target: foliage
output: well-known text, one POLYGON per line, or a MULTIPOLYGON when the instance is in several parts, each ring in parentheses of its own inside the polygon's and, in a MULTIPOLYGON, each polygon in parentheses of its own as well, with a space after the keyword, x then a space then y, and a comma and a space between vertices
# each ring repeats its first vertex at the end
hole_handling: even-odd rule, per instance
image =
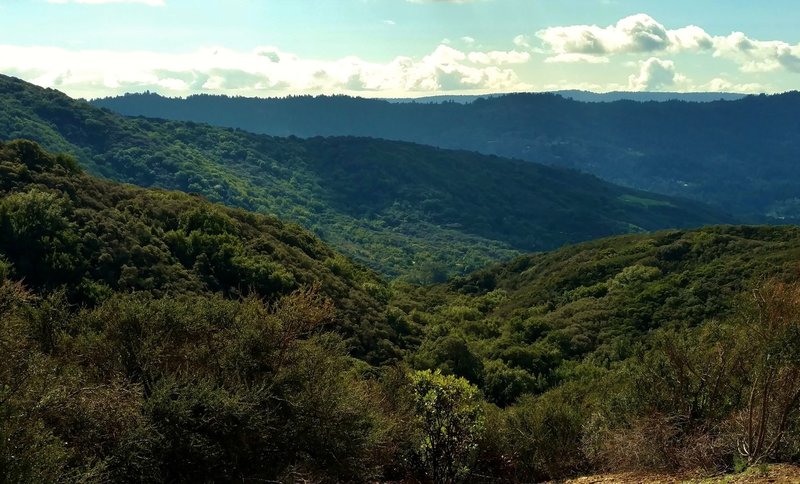
MULTIPOLYGON (((280 136, 364 136, 409 141, 446 148, 460 149, 576 169, 622 185, 658 193, 704 201, 754 220, 795 221, 800 217, 800 184, 793 166, 800 153, 800 123, 795 115, 800 106, 800 93, 794 92, 771 96, 753 96, 722 102, 723 93, 710 102, 688 102, 676 100, 664 102, 579 102, 553 94, 515 94, 477 99, 468 103, 398 103, 341 96, 293 97, 278 99, 238 98, 205 95, 173 100, 153 94, 137 94, 92 101, 96 105, 125 114, 202 122, 280 136)), ((637 200, 635 196, 628 201, 648 205, 655 201, 652 196, 637 200)))
POLYGON ((483 428, 482 414, 477 389, 464 379, 427 370, 415 372, 411 376, 412 391, 418 423, 421 434, 418 455, 431 480, 436 483, 450 483, 460 481, 469 475, 469 466, 476 448, 476 441, 483 428))
POLYGON ((321 292, 335 301, 336 309, 331 324, 342 331, 354 353, 375 362, 397 357, 397 336, 383 316, 388 288, 375 274, 334 252, 307 231, 276 219, 213 205, 197 197, 158 190, 146 190, 110 183, 79 172, 66 159, 48 154, 31 142, 0 143, 0 253, 10 277, 24 280, 29 289, 48 293, 64 286, 69 303, 97 305, 116 291, 146 292, 158 296, 219 292, 233 298, 253 294, 273 300, 304 287, 319 286, 321 292))
POLYGON ((0 364, 0 458, 3 480, 17 482, 66 481, 228 481, 238 479, 283 479, 292 476, 318 476, 333 481, 367 478, 377 467, 375 450, 385 444, 385 416, 378 411, 376 391, 354 371, 357 363, 346 355, 340 339, 319 333, 320 324, 332 316, 332 306, 313 291, 294 292, 269 305, 254 296, 236 302, 217 296, 199 295, 158 298, 144 294, 115 295, 94 308, 75 311, 58 301, 63 295, 39 300, 7 281, 0 287, 3 309, 0 343, 5 356, 0 364), (42 332, 43 321, 58 321, 42 332))
POLYGON ((466 274, 495 261, 511 258, 521 252, 551 249, 564 244, 616 234, 730 221, 729 217, 696 203, 624 189, 575 172, 523 162, 384 140, 357 138, 278 138, 184 122, 126 118, 69 98, 54 90, 42 89, 12 78, 0 77, 0 139, 31 138, 46 148, 73 154, 89 172, 117 181, 198 193, 213 202, 279 216, 308 228, 337 249, 389 277, 415 283, 442 282, 452 274, 466 274))
POLYGON ((736 295, 758 285, 766 275, 792 280, 796 275, 796 262, 800 256, 800 232, 795 227, 717 227, 688 231, 672 231, 614 238, 568 247, 555 252, 525 256, 440 285, 427 287, 397 286, 392 304, 399 310, 398 317, 422 328, 422 338, 409 361, 419 369, 438 369, 464 377, 480 387, 491 402, 505 406, 527 393, 541 393, 566 381, 572 364, 580 361, 606 370, 637 354, 639 345, 650 340, 653 330, 666 327, 682 332, 684 327, 696 327, 712 319, 725 319, 736 310, 736 295))
POLYGON ((306 231, 274 218, 211 204, 196 196, 116 184, 84 174, 73 158, 49 154, 30 141, 0 143, 0 390, 0 480, 16 482, 302 481, 343 482, 418 480, 524 482, 565 477, 598 469, 714 469, 800 459, 798 287, 800 228, 728 226, 617 237, 526 256, 433 286, 386 285, 379 277, 332 250, 306 231))

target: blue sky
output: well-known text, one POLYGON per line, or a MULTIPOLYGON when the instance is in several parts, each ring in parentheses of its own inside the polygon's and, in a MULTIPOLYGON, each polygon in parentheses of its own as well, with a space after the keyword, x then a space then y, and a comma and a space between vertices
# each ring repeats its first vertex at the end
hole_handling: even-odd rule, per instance
POLYGON ((178 96, 201 92, 256 96, 279 96, 291 94, 345 93, 372 97, 572 89, 600 91, 623 90, 777 92, 800 89, 800 7, 796 0, 692 0, 106 0, 3 0, 0 4, 0 72, 59 89, 80 98, 147 90, 178 96))

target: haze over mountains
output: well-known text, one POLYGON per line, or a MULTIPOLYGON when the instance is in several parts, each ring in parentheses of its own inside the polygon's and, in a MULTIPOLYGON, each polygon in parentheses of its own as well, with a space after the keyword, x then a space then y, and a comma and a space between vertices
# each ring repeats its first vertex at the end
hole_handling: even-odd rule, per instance
POLYGON ((401 103, 345 97, 298 97, 279 99, 235 98, 201 95, 175 100, 152 94, 137 94, 93 101, 95 105, 109 108, 124 114, 197 121, 283 136, 366 136, 416 142, 451 149, 464 149, 578 170, 624 186, 674 196, 690 198, 716 206, 753 221, 791 221, 800 218, 800 173, 795 160, 800 159, 800 93, 792 92, 778 95, 746 97, 738 100, 705 102, 580 102, 552 94, 514 94, 475 100, 469 103, 401 103))
POLYGON ((279 215, 311 229, 340 250, 389 276, 419 281, 441 280, 452 273, 465 273, 521 252, 544 250, 570 243, 615 234, 734 221, 732 217, 697 203, 623 188, 577 172, 460 151, 450 151, 414 144, 362 138, 277 138, 194 123, 127 118, 7 76, 0 78, 0 132, 4 138, 25 137, 42 143, 46 148, 74 154, 92 173, 123 182, 195 192, 228 205, 279 215))

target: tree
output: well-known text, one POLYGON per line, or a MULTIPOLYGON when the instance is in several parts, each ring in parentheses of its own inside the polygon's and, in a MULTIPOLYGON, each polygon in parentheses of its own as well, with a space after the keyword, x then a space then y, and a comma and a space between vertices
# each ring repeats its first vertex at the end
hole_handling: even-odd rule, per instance
POLYGON ((483 428, 483 414, 477 388, 462 378, 425 370, 416 372, 411 375, 412 392, 420 435, 418 456, 428 475, 435 483, 451 483, 460 481, 468 475, 477 445, 478 438, 483 428))

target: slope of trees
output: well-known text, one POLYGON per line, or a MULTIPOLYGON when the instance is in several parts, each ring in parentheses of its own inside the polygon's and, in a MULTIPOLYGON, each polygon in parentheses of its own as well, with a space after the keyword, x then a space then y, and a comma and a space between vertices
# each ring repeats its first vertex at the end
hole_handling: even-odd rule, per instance
POLYGON ((392 304, 401 311, 401 316, 422 325, 425 334, 413 358, 418 367, 446 369, 479 385, 490 400, 502 405, 512 403, 520 394, 541 392, 562 384, 575 360, 606 368, 631 357, 654 329, 694 327, 713 319, 725 319, 736 309, 735 298, 744 291, 759 285, 767 277, 782 277, 789 282, 796 277, 800 255, 800 229, 793 227, 750 227, 722 226, 690 231, 671 231, 606 239, 564 248, 555 252, 525 256, 434 287, 407 286, 397 291, 392 304))
MULTIPOLYGON (((147 293, 156 297, 215 292, 235 298, 253 294, 272 300, 304 287, 319 286, 323 294, 336 302, 335 324, 350 337, 364 337, 362 341, 388 339, 393 330, 381 322, 388 288, 373 272, 349 261, 298 226, 269 217, 213 205, 195 196, 157 190, 147 190, 103 181, 83 173, 72 157, 50 155, 30 141, 16 141, 0 145, 0 259, 8 277, 24 280, 27 287, 43 294, 64 288, 66 300, 78 304, 97 304, 116 291, 147 293)), ((356 340, 350 341, 356 354, 384 359, 393 356, 391 345, 366 347, 356 340)))
POLYGON ((611 238, 520 258, 435 287, 386 286, 377 276, 339 255, 297 226, 179 193, 121 185, 86 175, 71 156, 49 154, 28 140, 0 144, 0 412, 0 480, 10 482, 341 481, 528 482, 608 469, 725 471, 772 461, 800 461, 800 286, 797 282, 800 230, 795 227, 721 227, 611 238))
POLYGON ((511 258, 521 252, 550 249, 569 243, 615 234, 730 221, 729 217, 700 204, 616 187, 590 176, 529 163, 404 143, 358 138, 283 139, 190 123, 126 118, 12 78, 0 77, 0 137, 34 139, 49 149, 72 153, 89 172, 119 181, 201 194, 212 201, 282 217, 307 227, 342 252, 388 276, 414 282, 442 281, 450 274, 465 274, 494 261, 511 258))
POLYGON ((697 103, 676 101, 642 102, 583 103, 551 94, 516 94, 476 100, 470 103, 400 103, 344 97, 300 97, 281 99, 255 99, 205 95, 173 100, 149 93, 97 100, 93 103, 124 114, 197 121, 275 135, 320 136, 358 135, 417 142, 452 149, 464 149, 576 169, 625 186, 675 196, 686 197, 713 204, 754 220, 797 220, 800 216, 800 175, 795 168, 800 152, 800 122, 795 114, 800 108, 800 94, 795 92, 772 96, 753 96, 738 100, 697 103))

